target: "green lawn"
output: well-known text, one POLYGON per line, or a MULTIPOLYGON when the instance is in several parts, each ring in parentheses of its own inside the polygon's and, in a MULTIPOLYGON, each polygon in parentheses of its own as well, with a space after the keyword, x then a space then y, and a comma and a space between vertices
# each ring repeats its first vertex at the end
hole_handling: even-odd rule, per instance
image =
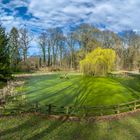
POLYGON ((38 102, 43 105, 48 104, 61 105, 65 106, 70 105, 76 105, 81 106, 85 105, 87 106, 106 105, 110 105, 122 103, 130 101, 137 99, 139 99, 140 95, 140 80, 138 76, 136 77, 121 78, 99 77, 85 77, 81 75, 75 74, 68 75, 70 79, 59 79, 60 75, 58 74, 50 74, 52 75, 34 76, 26 79, 26 84, 22 87, 18 87, 19 92, 25 93, 26 97, 29 102, 38 102))
MULTIPOLYGON (((133 100, 138 99, 140 95, 140 76, 136 76, 121 78, 97 77, 84 77, 80 75, 76 74, 71 74, 69 79, 60 79, 58 74, 51 74, 53 75, 34 76, 26 79, 26 84, 22 87, 18 87, 17 89, 20 93, 24 93, 26 95, 28 102, 34 102, 38 101, 43 105, 51 103, 57 105, 85 105, 89 106, 100 105, 109 105, 121 103, 126 102, 133 100)), ((105 121, 101 121, 87 122, 85 121, 77 122, 57 121, 49 120, 44 117, 33 115, 28 115, 8 117, 0 117, 0 140, 139 140, 140 136, 140 112, 132 116, 128 116, 119 120, 105 121)))
POLYGON ((121 120, 105 121, 98 121, 87 123, 89 122, 75 122, 55 121, 51 121, 41 117, 32 115, 21 116, 0 118, 0 140, 139 140, 140 136, 140 114, 137 114, 136 116, 123 118, 121 120))

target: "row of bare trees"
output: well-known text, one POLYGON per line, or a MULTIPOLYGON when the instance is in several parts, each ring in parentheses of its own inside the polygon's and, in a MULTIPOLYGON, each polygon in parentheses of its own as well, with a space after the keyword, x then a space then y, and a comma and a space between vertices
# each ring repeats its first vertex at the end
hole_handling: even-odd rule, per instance
MULTIPOLYGON (((65 69, 63 68, 74 69, 79 69, 79 61, 85 58, 86 54, 98 47, 109 48, 114 49, 117 55, 116 66, 117 69, 127 69, 131 70, 135 69, 139 69, 140 63, 140 36, 136 33, 132 31, 126 31, 117 34, 112 31, 102 31, 90 25, 86 24, 82 24, 71 31, 64 31, 60 28, 52 28, 45 30, 39 34, 36 40, 35 39, 37 46, 40 50, 41 53, 36 56, 39 60, 40 64, 38 65, 41 67, 49 67, 58 68, 65 69)), ((13 27, 9 34, 9 47, 10 65, 12 69, 16 71, 19 67, 20 63, 26 67, 28 60, 28 56, 29 48, 31 47, 30 43, 33 41, 33 37, 26 27, 22 28, 23 29, 18 29, 13 27)))
MULTIPOLYGON (((82 24, 84 25, 81 25, 73 31, 68 33, 64 35, 62 31, 61 30, 56 28, 47 30, 40 35, 40 40, 39 40, 42 51, 43 57, 46 58, 46 54, 48 55, 48 66, 52 65, 54 66, 58 66, 62 67, 64 65, 70 68, 74 68, 75 69, 78 67, 79 61, 85 57, 85 55, 93 50, 98 47, 109 48, 114 49, 117 55, 116 66, 117 69, 129 69, 127 70, 139 69, 140 63, 140 35, 133 31, 125 31, 119 34, 120 33, 117 34, 112 31, 107 31, 109 30, 102 31, 92 26, 87 24, 82 24), (48 50, 48 53, 45 52, 48 50)), ((46 59, 44 59, 45 64, 46 59)))
POLYGON ((79 47, 77 46, 76 45, 77 41, 75 37, 74 39, 74 34, 72 33, 70 33, 66 35, 64 35, 61 29, 57 28, 53 29, 49 29, 46 31, 40 34, 38 42, 41 49, 43 59, 43 63, 48 66, 50 66, 57 67, 55 66, 63 67, 67 67, 72 68, 76 67, 75 60, 76 62, 75 52, 76 54, 76 47, 79 47))

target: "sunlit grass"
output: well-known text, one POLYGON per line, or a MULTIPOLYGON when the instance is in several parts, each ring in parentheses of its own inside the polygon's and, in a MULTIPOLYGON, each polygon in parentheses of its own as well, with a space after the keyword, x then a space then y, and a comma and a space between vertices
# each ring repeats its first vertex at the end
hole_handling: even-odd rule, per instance
POLYGON ((87 77, 80 75, 72 75, 74 74, 69 75, 69 79, 61 79, 59 78, 60 74, 53 74, 51 75, 35 76, 26 80, 26 84, 21 88, 19 90, 25 94, 28 101, 29 102, 38 102, 43 105, 45 104, 64 105, 76 105, 80 106, 85 105, 89 106, 104 105, 110 105, 122 103, 130 101, 137 99, 139 99, 140 95, 140 83, 138 78, 134 77, 115 78, 105 77, 87 77))
MULTIPOLYGON (((60 79, 58 74, 52 74, 54 75, 39 76, 35 76, 31 78, 26 79, 26 84, 22 87, 18 87, 17 89, 20 93, 24 93, 26 95, 28 102, 35 102, 37 101, 43 105, 51 103, 57 105, 85 105, 89 106, 100 105, 109 105, 114 104, 131 101, 132 100, 139 99, 140 93, 140 80, 139 76, 125 77, 116 78, 118 77, 111 78, 109 77, 84 77, 80 75, 69 75, 69 79, 60 79)), ((88 140, 138 140, 140 136, 140 113, 136 114, 138 115, 126 117, 119 120, 105 121, 95 121, 90 123, 85 121, 77 122, 57 121, 53 120, 49 120, 44 117, 33 115, 28 115, 9 117, 0 117, 0 140, 20 140, 18 139, 27 140, 88 140)))

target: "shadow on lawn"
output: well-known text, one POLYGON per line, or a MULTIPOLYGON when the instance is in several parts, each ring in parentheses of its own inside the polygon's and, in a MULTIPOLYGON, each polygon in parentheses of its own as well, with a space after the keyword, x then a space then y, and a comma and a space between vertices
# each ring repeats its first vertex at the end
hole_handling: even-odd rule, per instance
MULTIPOLYGON (((31 99, 34 97, 30 97, 30 100, 34 102, 40 102, 45 101, 48 105, 48 103, 53 102, 51 103, 55 102, 55 98, 58 102, 60 98, 60 97, 64 96, 66 96, 66 98, 68 98, 68 96, 67 96, 68 94, 71 95, 73 94, 69 94, 71 91, 72 93, 75 92, 75 87, 76 83, 80 80, 75 79, 77 80, 75 81, 71 84, 67 85, 67 86, 54 92, 51 92, 51 91, 47 94, 44 93, 46 92, 42 92, 42 93, 38 95, 38 97, 34 99, 31 99), (67 94, 67 95, 65 95, 64 92, 67 91, 67 94)), ((71 100, 73 98, 78 95, 76 93, 73 97, 71 96, 70 97, 71 100)), ((59 84, 56 85, 59 86, 59 84)), ((62 100, 61 98, 60 102, 62 100)), ((55 89, 55 84, 54 87, 55 89)), ((48 89, 50 88, 49 86, 48 89)), ((65 102, 64 104, 66 104, 65 102)))
POLYGON ((25 139, 26 136, 26 140, 38 140, 43 137, 47 135, 59 127, 64 123, 67 121, 68 117, 63 118, 63 117, 56 121, 52 121, 51 123, 47 123, 49 122, 43 119, 31 117, 31 118, 21 124, 16 126, 17 127, 10 128, 3 131, 0 131, 0 139, 7 139, 7 136, 13 135, 13 134, 17 135, 16 133, 20 134, 25 133, 27 133, 27 135, 22 136, 22 135, 19 137, 18 136, 18 140, 20 137, 20 139, 25 139), (41 121, 45 122, 42 124, 46 123, 46 126, 50 126, 47 128, 45 128, 40 132, 35 133, 36 129, 37 130, 38 130, 38 126, 43 122, 41 121), (29 135, 28 133, 30 129, 34 132, 33 134, 32 131, 29 135))
MULTIPOLYGON (((58 105, 60 104, 64 106, 70 105, 73 104, 75 106, 82 106, 84 104, 88 97, 90 93, 95 92, 95 88, 97 91, 96 85, 97 87, 96 81, 98 81, 98 79, 94 79, 94 77, 82 77, 75 80, 73 80, 72 84, 71 84, 67 86, 62 89, 58 90, 54 92, 55 91, 51 91, 48 93, 42 92, 41 94, 37 95, 37 98, 33 99, 35 97, 30 97, 30 100, 34 102, 42 102, 47 104, 51 103, 52 104, 58 105)), ((103 88, 99 88, 100 93, 101 92, 105 91, 105 94, 107 91, 103 88)), ((59 86, 59 84, 56 85, 59 86)), ((54 87, 55 89, 55 84, 54 87)), ((49 90, 49 87, 48 88, 49 90)))
POLYGON ((79 97, 78 95, 75 103, 75 105, 82 106, 84 102, 85 102, 88 97, 88 96, 91 91, 91 90, 95 90, 90 88, 90 86, 93 84, 92 81, 94 79, 90 78, 91 79, 84 77, 85 78, 81 79, 82 81, 79 85, 79 86, 82 85, 81 89, 79 91, 80 95, 79 93, 79 97))
MULTIPOLYGON (((31 128, 34 124, 32 123, 34 123, 31 117, 30 119, 19 125, 13 128, 10 128, 6 130, 0 132, 0 136, 4 136, 11 133, 11 134, 19 131, 20 130, 26 129, 24 130, 29 129, 30 129, 30 126, 31 128)), ((38 120, 36 120, 35 123, 35 125, 38 125, 40 121, 38 120)))
POLYGON ((26 140, 38 140, 44 137, 48 134, 50 133, 59 127, 64 123, 67 121, 68 117, 64 118, 66 119, 61 120, 61 117, 59 121, 52 122, 52 124, 46 129, 45 129, 39 133, 38 133, 31 137, 26 140))
MULTIPOLYGON (((108 100, 108 97, 113 95, 113 94, 109 94, 108 84, 109 85, 116 85, 116 83, 119 84, 124 87, 133 94, 135 98, 139 98, 139 96, 135 91, 135 90, 138 91, 138 89, 136 89, 137 86, 134 88, 131 87, 133 84, 135 80, 136 79, 128 79, 126 78, 122 80, 118 78, 108 78, 110 79, 106 81, 106 78, 86 77, 82 76, 77 78, 73 77, 72 79, 66 80, 59 80, 61 79, 55 81, 55 77, 53 81, 57 82, 55 83, 57 84, 52 83, 48 87, 47 83, 45 88, 44 84, 42 88, 27 92, 24 94, 27 94, 28 102, 32 103, 37 102, 41 103, 41 106, 44 106, 46 104, 50 104, 66 106, 68 105, 81 106, 85 104, 86 106, 86 101, 94 102, 94 103, 99 104, 99 102, 105 103, 104 102, 107 98, 108 100), (101 101, 97 100, 97 103, 95 102, 96 100, 98 96, 101 101), (103 87, 99 84, 102 83, 103 83, 103 87), (91 94, 93 94, 92 97, 93 98, 90 98, 91 94), (99 95, 94 93, 98 93, 99 91, 99 95), (106 83, 104 85, 104 82, 108 82, 106 83), (31 95, 28 97, 29 93, 31 95), (103 96, 103 98, 99 97, 102 96, 103 96)), ((116 93, 114 89, 114 95, 115 97, 116 93)), ((137 81, 135 82, 136 84, 137 82, 137 81)))
POLYGON ((127 134, 132 136, 134 139, 138 140, 140 136, 140 132, 139 131, 140 127, 138 126, 140 126, 140 122, 139 119, 134 118, 130 117, 132 118, 128 121, 129 120, 123 120, 125 121, 119 120, 117 123, 117 127, 113 129, 117 130, 117 129, 121 130, 125 130, 127 134))
POLYGON ((140 93, 138 94, 135 92, 140 92, 140 79, 135 77, 138 77, 136 76, 131 76, 134 78, 132 79, 127 78, 129 79, 125 78, 127 79, 112 78, 118 82, 129 91, 132 93, 133 93, 134 97, 136 98, 140 98, 140 93))
POLYGON ((80 101, 81 103, 83 100, 81 101, 79 99, 79 95, 80 97, 80 98, 84 98, 84 100, 85 101, 88 96, 88 94, 90 91, 89 89, 87 94, 86 89, 87 91, 87 89, 92 79, 91 79, 86 82, 85 83, 86 78, 80 78, 69 86, 67 86, 67 87, 60 90, 52 94, 49 95, 51 96, 47 96, 45 97, 49 99, 46 100, 46 102, 49 101, 47 102, 54 101, 52 102, 56 103, 60 102, 61 105, 66 106, 72 104, 75 106, 80 105, 80 101))
MULTIPOLYGON (((58 85, 67 83, 67 80, 56 79, 56 81, 54 78, 53 82, 51 81, 50 83, 49 79, 46 78, 48 77, 45 78, 41 81, 43 81, 44 84, 44 81, 43 80, 46 79, 49 81, 46 81, 46 83, 43 87, 42 85, 41 88, 35 87, 37 88, 39 88, 34 90, 28 91, 26 92, 25 90, 25 94, 31 94, 35 92, 38 92, 45 89, 50 89, 48 88, 54 87, 58 85)), ((30 80, 32 81, 28 82, 33 84, 31 85, 35 85, 37 86, 39 85, 36 85, 36 81, 35 84, 32 83, 35 81, 30 80)), ((70 82, 76 79, 78 78, 73 79, 75 78, 73 78, 70 82)), ((40 84, 40 79, 37 79, 39 80, 35 80, 38 81, 40 84)), ((29 85, 27 84, 26 84, 27 86, 29 85)))
POLYGON ((62 119, 55 121, 50 121, 43 119, 39 117, 31 117, 26 121, 21 124, 16 126, 17 127, 7 129, 0 132, 1 139, 6 140, 11 138, 16 140, 20 139, 27 140, 32 140, 49 139, 50 135, 53 138, 60 140, 66 139, 77 140, 84 140, 93 138, 98 139, 110 140, 115 139, 139 139, 140 135, 139 129, 140 129, 139 123, 140 124, 139 118, 133 118, 133 117, 121 119, 119 120, 109 121, 97 122, 95 121, 91 123, 87 122, 67 122, 68 117, 64 119, 63 117, 62 119))
MULTIPOLYGON (((58 81, 54 83, 54 82, 49 85, 45 84, 47 85, 43 85, 43 87, 38 89, 28 91, 27 93, 26 90, 24 94, 27 94, 28 97, 29 94, 34 95, 35 92, 39 94, 36 95, 35 93, 35 96, 38 96, 38 99, 33 101, 42 101, 40 100, 46 96, 43 97, 42 95, 46 95, 44 94, 48 95, 45 97, 49 98, 47 97, 49 95, 55 92, 52 92, 50 91, 53 90, 57 87, 58 88, 59 86, 59 88, 64 85, 67 84, 67 82, 69 82, 68 85, 65 86, 68 86, 63 88, 63 89, 56 91, 55 93, 61 91, 65 90, 65 88, 70 87, 74 84, 73 81, 75 82, 78 78, 74 78, 74 79, 67 81, 69 80, 64 80, 66 81, 59 79, 59 81, 58 81), (46 89, 46 91, 44 92, 41 91, 44 90, 46 89), (70 84, 71 81, 72 84, 70 84)), ((36 89, 38 85, 34 85, 34 86, 36 89)), ((28 98, 32 100, 33 97, 30 97, 28 98)), ((46 81, 49 83, 50 83, 50 81, 46 81)))
MULTIPOLYGON (((54 85, 55 83, 55 86, 61 85, 60 84, 61 83, 56 82, 52 83, 50 84, 52 85, 46 85, 38 89, 32 90, 24 93, 27 94, 31 94, 35 92, 38 92, 45 89, 50 89, 48 88, 54 87, 54 85), (50 87, 47 87, 48 86, 50 87)), ((66 82, 64 81, 63 83, 62 81, 61 84, 64 83, 66 82)))

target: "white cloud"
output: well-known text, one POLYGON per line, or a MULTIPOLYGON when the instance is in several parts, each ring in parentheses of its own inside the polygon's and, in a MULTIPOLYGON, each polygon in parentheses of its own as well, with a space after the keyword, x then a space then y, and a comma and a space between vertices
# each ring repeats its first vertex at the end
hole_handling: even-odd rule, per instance
MULTIPOLYGON (((37 31, 33 33, 35 34, 35 38, 37 38, 38 31, 51 27, 57 27, 55 26, 63 27, 67 30, 69 25, 77 25, 81 23, 81 21, 83 22, 92 24, 97 26, 102 29, 104 28, 103 25, 107 29, 117 32, 128 29, 131 29, 136 31, 140 31, 140 17, 139 19, 140 11, 140 0, 10 0, 10 2, 6 4, 2 4, 2 0, 0 0, 0 20, 2 20, 3 24, 7 29, 8 32, 13 26, 19 27, 20 29, 21 25, 26 24, 29 29, 33 30, 37 30, 37 31), (16 17, 17 11, 14 9, 18 7, 26 7, 28 8, 27 15, 33 15, 33 17, 25 20, 22 15, 16 17), (12 12, 9 13, 4 10, 4 8, 8 9, 12 12)), ((31 51, 36 50, 37 45, 35 40, 33 40, 31 45, 32 45, 31 51)))
POLYGON ((80 24, 81 20, 86 23, 86 22, 92 24, 96 25, 100 25, 101 24, 106 26, 106 28, 111 30, 118 31, 129 29, 140 30, 140 17, 139 19, 140 11, 140 1, 138 0, 55 0, 57 1, 49 0, 31 0, 27 2, 27 0, 11 0, 9 4, 4 4, 0 3, 0 7, 1 19, 7 19, 12 21, 8 21, 4 24, 9 27, 9 29, 12 24, 18 26, 22 23, 27 23, 29 27, 46 28, 53 26, 66 26, 70 24, 80 24), (28 14, 30 13, 31 14, 39 19, 40 20, 38 20, 34 18, 25 21, 22 17, 15 17, 16 13, 14 10, 15 7, 22 7, 20 6, 24 6, 28 8, 28 14), (4 11, 2 11, 2 7, 8 8, 13 11, 11 15, 6 15, 4 11))
POLYGON ((140 1, 138 0, 107 0, 109 1, 103 0, 100 1, 96 0, 66 0, 68 1, 63 0, 55 1, 55 2, 51 0, 43 0, 39 2, 37 1, 31 0, 30 4, 29 5, 29 12, 33 13, 33 15, 38 17, 40 18, 40 22, 44 21, 49 24, 50 23, 52 23, 52 20, 57 26, 57 24, 61 25, 60 24, 64 25, 69 24, 70 21, 77 23, 78 21, 80 24, 80 19, 82 19, 86 22, 93 24, 101 24, 99 23, 105 24, 107 29, 116 30, 114 31, 124 30, 130 28, 130 29, 139 28, 140 30, 139 20, 140 22, 139 18, 140 10, 139 11, 140 1))

